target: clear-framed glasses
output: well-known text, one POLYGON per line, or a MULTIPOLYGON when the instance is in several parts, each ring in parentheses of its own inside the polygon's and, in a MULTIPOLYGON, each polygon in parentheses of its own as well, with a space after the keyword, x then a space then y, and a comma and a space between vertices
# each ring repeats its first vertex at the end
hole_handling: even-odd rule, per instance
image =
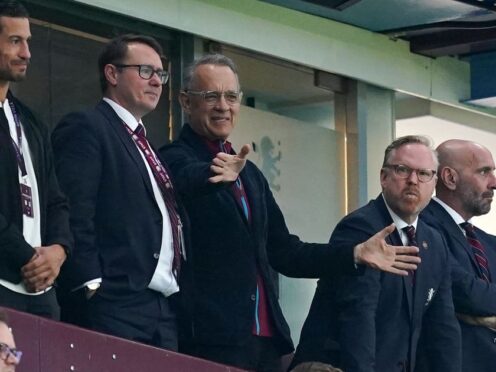
POLYGON ((396 175, 401 178, 405 179, 410 177, 413 172, 415 172, 419 181, 424 183, 432 180, 436 173, 436 170, 426 169, 413 169, 405 165, 401 164, 387 164, 382 167, 389 168, 393 169, 396 175))
POLYGON ((201 91, 185 90, 184 93, 190 95, 194 95, 202 97, 203 101, 208 105, 212 106, 216 104, 220 101, 221 97, 223 96, 227 104, 231 106, 240 103, 243 95, 242 91, 234 91, 230 90, 222 92, 216 91, 201 91))
POLYGON ((162 85, 166 84, 170 75, 167 71, 160 69, 154 69, 152 65, 138 64, 113 64, 118 68, 138 68, 139 75, 142 79, 149 80, 152 78, 153 74, 156 74, 160 80, 162 85))
POLYGON ((22 356, 22 352, 14 348, 10 348, 7 344, 3 343, 0 342, 0 359, 6 362, 11 358, 13 358, 15 363, 15 364, 19 364, 22 356))

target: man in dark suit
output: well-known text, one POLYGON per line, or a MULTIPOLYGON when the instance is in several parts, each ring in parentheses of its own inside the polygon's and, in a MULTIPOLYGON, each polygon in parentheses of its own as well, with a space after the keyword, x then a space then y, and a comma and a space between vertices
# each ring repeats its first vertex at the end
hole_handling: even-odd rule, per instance
POLYGON ((72 292, 63 304, 68 306, 67 314, 79 306, 86 306, 86 325, 98 331, 173 350, 177 349, 176 316, 174 294, 179 291, 178 279, 184 248, 180 210, 175 200, 174 191, 166 166, 146 139, 141 118, 156 107, 169 74, 163 70, 161 46, 152 38, 138 35, 125 35, 111 40, 105 47, 99 58, 100 79, 104 97, 94 109, 70 114, 63 118, 53 133, 53 144, 56 157, 56 165, 62 188, 68 195, 71 207, 70 223, 75 239, 74 254, 63 270, 64 285, 72 292))
POLYGON ((59 190, 52 159, 52 153, 47 128, 37 120, 28 108, 15 98, 9 89, 10 83, 24 80, 30 59, 29 42, 31 35, 27 11, 22 5, 14 1, 5 1, 0 4, 0 305, 55 319, 60 315, 55 293, 52 286, 71 246, 71 238, 69 229, 67 202, 59 190))
POLYGON ((240 106, 241 94, 235 64, 228 58, 219 54, 203 56, 188 68, 180 98, 182 106, 190 121, 183 127, 178 140, 161 151, 175 177, 175 186, 182 197, 190 220, 191 230, 191 254, 188 258, 187 268, 194 279, 191 290, 181 292, 185 308, 180 351, 235 366, 262 371, 275 371, 280 369, 280 356, 293 350, 289 329, 277 300, 277 289, 271 275, 270 266, 285 275, 297 277, 315 277, 343 272, 355 273, 354 258, 356 263, 367 263, 399 274, 409 264, 394 263, 394 249, 384 244, 383 237, 393 230, 389 227, 362 245, 360 240, 348 249, 336 250, 326 244, 304 243, 288 232, 284 219, 264 177, 254 164, 245 160, 250 148, 245 144, 237 155, 227 140, 235 124, 240 106))
POLYGON ((421 332, 425 337, 423 347, 427 355, 426 362, 433 371, 460 371, 460 332, 453 308, 448 250, 441 235, 418 218, 420 212, 430 200, 436 181, 437 158, 426 138, 419 136, 407 136, 396 139, 386 150, 380 175, 382 194, 367 205, 346 216, 337 226, 330 239, 331 246, 344 249, 366 239, 393 221, 398 229, 387 238, 390 244, 418 244, 422 261, 415 273, 403 278, 368 268, 362 276, 347 276, 334 281, 324 278, 319 281, 309 314, 305 322, 293 364, 310 361, 325 362, 349 372, 378 371, 383 372, 404 371, 413 372, 416 367, 416 350, 421 332))
POLYGON ((463 370, 467 372, 478 371, 493 371, 496 365, 496 323, 490 319, 496 315, 496 287, 494 283, 496 272, 496 238, 471 225, 470 220, 475 216, 479 216, 489 212, 496 185, 495 166, 491 153, 488 149, 476 143, 463 140, 450 140, 440 144, 437 150, 439 155, 439 178, 436 188, 436 195, 420 217, 440 231, 446 240, 453 259, 452 272, 454 305, 459 319, 462 333, 463 370))

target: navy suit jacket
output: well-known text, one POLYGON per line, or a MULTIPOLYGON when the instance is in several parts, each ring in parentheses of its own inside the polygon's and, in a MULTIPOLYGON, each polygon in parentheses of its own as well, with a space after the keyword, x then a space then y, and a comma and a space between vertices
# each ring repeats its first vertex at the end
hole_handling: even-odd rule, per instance
POLYGON ((213 157, 205 142, 189 126, 185 124, 177 141, 161 149, 161 153, 168 163, 176 181, 177 190, 181 194, 191 224, 191 251, 194 257, 189 257, 186 265, 194 279, 191 291, 182 291, 183 303, 187 305, 181 335, 183 342, 195 344, 218 345, 244 345, 251 338, 256 304, 257 272, 263 277, 270 311, 274 324, 275 344, 281 354, 291 352, 293 348, 290 333, 277 299, 277 287, 273 280, 271 267, 286 275, 296 277, 315 277, 345 272, 355 272, 353 261, 353 248, 336 250, 326 244, 302 243, 298 237, 289 233, 283 216, 262 173, 252 162, 248 161, 240 175, 249 202, 251 213, 251 223, 247 221, 236 200, 230 184, 212 184, 207 179, 213 175, 210 168, 213 157))
MULTIPOLYGON (((363 276, 345 277, 335 281, 324 278, 319 281, 309 314, 305 322, 293 365, 306 361, 319 361, 331 364, 348 372, 377 371, 386 372, 415 370, 417 345, 421 332, 425 337, 427 360, 433 371, 460 371, 460 331, 454 314, 451 291, 450 272, 448 262, 448 250, 442 237, 419 219, 416 232, 422 261, 415 275, 415 286, 412 282, 412 276, 402 277, 366 268, 363 276)), ((329 241, 333 247, 343 249, 365 240, 393 222, 383 200, 381 195, 376 200, 348 215, 338 224, 329 241)), ((396 230, 387 238, 388 244, 403 245, 396 230)))
POLYGON ((106 102, 101 101, 94 109, 82 112, 71 113, 63 118, 52 134, 53 145, 56 158, 56 167, 62 188, 69 198, 71 210, 70 223, 75 240, 74 254, 64 266, 63 279, 67 288, 75 288, 90 280, 101 277, 103 281, 98 294, 110 299, 125 295, 132 295, 147 288, 156 267, 161 246, 163 220, 154 196, 149 176, 139 150, 126 130, 122 121, 106 102))
MULTIPOLYGON (((484 245, 493 283, 488 283, 480 278, 480 269, 475 259, 473 251, 460 228, 446 210, 436 201, 432 200, 426 209, 422 212, 421 217, 424 221, 436 228, 445 238, 451 253, 452 263, 453 297, 456 312, 476 316, 492 316, 496 315, 496 252, 496 237, 492 236, 477 228, 475 230, 478 239, 484 245)), ((462 334, 463 370, 468 372, 477 371, 491 371, 496 369, 496 332, 481 326, 475 326, 460 322, 462 334)))

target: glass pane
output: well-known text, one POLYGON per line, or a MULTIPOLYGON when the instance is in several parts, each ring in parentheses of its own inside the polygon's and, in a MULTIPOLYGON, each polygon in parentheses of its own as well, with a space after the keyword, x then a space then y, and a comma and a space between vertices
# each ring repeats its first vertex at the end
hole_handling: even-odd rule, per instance
MULTIPOLYGON (((106 39, 73 30, 63 31, 53 28, 48 24, 42 24, 31 23, 32 40, 30 45, 32 57, 26 81, 19 84, 13 84, 13 92, 35 112, 52 130, 62 117, 69 112, 87 109, 96 105, 102 96, 99 81, 97 59, 106 39)), ((163 89, 162 96, 156 109, 143 119, 147 129, 149 137, 155 146, 159 146, 168 142, 168 131, 169 113, 168 84, 163 89)))

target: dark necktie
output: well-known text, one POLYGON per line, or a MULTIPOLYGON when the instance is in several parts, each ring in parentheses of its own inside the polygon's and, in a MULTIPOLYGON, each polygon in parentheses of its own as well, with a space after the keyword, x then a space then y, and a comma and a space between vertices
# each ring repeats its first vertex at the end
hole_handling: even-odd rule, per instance
POLYGON ((170 220, 172 233, 174 254, 173 265, 173 272, 176 277, 176 279, 180 271, 181 259, 181 234, 182 224, 179 214, 171 180, 165 167, 154 155, 148 142, 145 136, 144 126, 142 124, 138 124, 138 126, 134 132, 133 138, 137 143, 150 167, 161 192, 170 220))
MULTIPOLYGON (((418 244, 416 238, 416 231, 414 226, 410 225, 409 225, 401 229, 406 233, 408 240, 408 245, 418 247, 418 244)), ((415 284, 415 270, 409 270, 409 272, 412 277, 412 284, 415 284)))
POLYGON ((477 238, 474 227, 471 223, 466 222, 459 224, 465 231, 467 240, 472 249, 481 272, 481 278, 488 282, 491 282, 491 277, 488 266, 488 261, 485 252, 485 248, 477 238))

